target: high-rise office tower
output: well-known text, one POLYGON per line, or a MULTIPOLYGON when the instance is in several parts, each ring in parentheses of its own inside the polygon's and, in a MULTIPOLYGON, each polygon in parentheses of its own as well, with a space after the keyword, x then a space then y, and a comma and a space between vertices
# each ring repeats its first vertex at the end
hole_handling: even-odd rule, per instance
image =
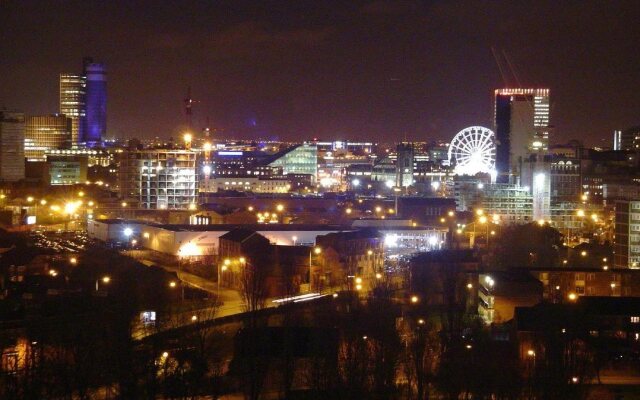
POLYGON ((106 118, 107 92, 106 69, 103 63, 94 63, 92 59, 86 58, 84 61, 84 72, 86 80, 86 114, 83 141, 89 146, 94 146, 101 143, 103 137, 106 132, 106 118))
POLYGON ((526 159, 528 154, 537 153, 548 150, 548 139, 550 127, 549 122, 549 89, 532 89, 512 88, 510 89, 496 89, 495 96, 494 131, 496 135, 496 167, 498 174, 498 182, 509 182, 509 177, 516 177, 520 174, 522 167, 522 162, 526 159))
POLYGON ((72 122, 72 132, 71 141, 73 145, 77 145, 81 141, 84 136, 84 129, 86 113, 85 101, 86 81, 84 75, 74 74, 60 74, 59 90, 60 100, 60 113, 70 118, 72 122))
POLYGON ((29 116, 25 118, 25 156, 28 161, 45 161, 45 151, 54 149, 69 148, 71 144, 73 125, 73 119, 61 114, 54 115, 34 116, 29 116))
POLYGON ((25 120, 24 113, 11 111, 0 110, 0 181, 9 182, 25 179, 24 139, 25 133, 25 120))

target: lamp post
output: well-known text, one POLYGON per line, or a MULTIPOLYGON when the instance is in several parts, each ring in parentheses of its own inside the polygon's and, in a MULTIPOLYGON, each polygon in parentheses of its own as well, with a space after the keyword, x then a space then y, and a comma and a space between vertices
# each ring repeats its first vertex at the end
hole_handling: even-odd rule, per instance
POLYGON ((231 261, 229 258, 225 258, 222 264, 218 263, 218 269, 217 286, 218 298, 220 295, 220 280, 221 282, 222 273, 226 271, 231 263, 231 261))
MULTIPOLYGON (((312 278, 312 254, 314 254, 318 255, 322 253, 322 249, 321 248, 316 246, 309 252, 309 278, 310 284, 311 286, 312 278)), ((320 287, 320 291, 322 291, 322 287, 320 287)))
POLYGON ((395 212, 394 213, 396 216, 397 218, 398 212, 398 193, 401 192, 402 189, 399 187, 395 186, 393 189, 395 197, 395 204, 394 208, 395 212))
POLYGON ((109 284, 111 280, 110 276, 106 275, 100 279, 96 279, 95 284, 95 289, 97 293, 99 290, 99 282, 101 281, 105 284, 109 284))

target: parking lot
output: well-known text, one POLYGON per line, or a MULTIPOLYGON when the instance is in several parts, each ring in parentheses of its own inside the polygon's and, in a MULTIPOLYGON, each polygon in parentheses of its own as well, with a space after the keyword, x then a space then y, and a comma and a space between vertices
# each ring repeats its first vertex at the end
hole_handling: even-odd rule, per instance
POLYGON ((35 231, 29 234, 33 241, 38 247, 51 250, 57 253, 70 253, 82 252, 89 246, 95 243, 95 240, 89 238, 85 232, 79 231, 66 231, 61 230, 57 231, 35 231))

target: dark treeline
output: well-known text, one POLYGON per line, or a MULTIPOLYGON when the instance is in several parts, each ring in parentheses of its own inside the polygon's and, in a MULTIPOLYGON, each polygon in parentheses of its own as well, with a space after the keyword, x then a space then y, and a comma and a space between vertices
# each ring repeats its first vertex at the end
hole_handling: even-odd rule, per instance
POLYGON ((566 333, 551 324, 534 336, 536 356, 523 363, 515 340, 496 340, 503 333, 490 331, 477 317, 466 297, 466 275, 455 261, 429 271, 428 284, 420 288, 420 302, 405 301, 382 279, 367 297, 347 291, 308 303, 285 304, 276 309, 265 309, 264 276, 250 267, 241 281, 247 312, 232 322, 213 324, 219 304, 214 299, 176 308, 166 282, 132 260, 109 251, 92 250, 71 273, 73 280, 90 287, 103 273, 109 273, 114 280, 105 296, 89 295, 53 305, 50 313, 43 312, 26 319, 18 330, 2 329, 0 336, 0 348, 17 348, 17 359, 2 355, 3 367, 0 379, 0 399, 183 399, 214 398, 227 393, 241 394, 251 400, 266 398, 299 399, 584 399, 587 393, 587 382, 597 374, 595 353, 588 340, 573 333, 568 320, 566 333), (136 331, 140 310, 158 310, 158 320, 141 335, 136 331))

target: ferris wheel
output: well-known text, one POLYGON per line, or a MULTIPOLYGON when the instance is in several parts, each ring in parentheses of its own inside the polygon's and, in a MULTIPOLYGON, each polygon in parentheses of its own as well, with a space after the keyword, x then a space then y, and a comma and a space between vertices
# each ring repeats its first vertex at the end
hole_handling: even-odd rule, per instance
POLYGON ((495 174, 495 160, 496 154, 495 137, 494 132, 487 128, 479 126, 473 126, 464 129, 457 133, 449 146, 448 157, 450 165, 454 166, 454 172, 459 175, 474 175, 478 173, 482 173, 495 174))

